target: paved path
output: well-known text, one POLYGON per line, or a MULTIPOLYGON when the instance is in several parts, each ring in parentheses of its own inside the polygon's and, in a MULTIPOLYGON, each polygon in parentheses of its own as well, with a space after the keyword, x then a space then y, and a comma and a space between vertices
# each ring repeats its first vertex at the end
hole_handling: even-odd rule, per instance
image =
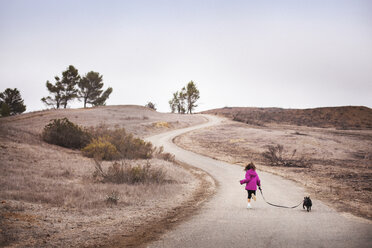
MULTIPOLYGON (((211 174, 220 184, 216 194, 211 200, 204 204, 198 214, 192 217, 161 237, 161 239, 148 245, 148 247, 191 247, 196 248, 211 247, 215 248, 222 247, 294 247, 298 248, 313 247, 372 247, 372 226, 371 222, 357 218, 345 216, 331 209, 321 202, 313 199, 313 211, 309 213, 300 208, 294 209, 282 209, 273 207, 266 204, 259 194, 257 198, 257 202, 253 202, 253 209, 246 209, 246 194, 244 187, 240 185, 238 181, 244 178, 244 172, 242 167, 222 162, 184 150, 172 143, 173 138, 185 132, 218 124, 221 119, 213 116, 206 116, 210 122, 201 125, 164 133, 147 138, 157 146, 162 145, 166 151, 175 154, 177 159, 204 170, 211 174)), ((268 173, 258 172, 266 199, 274 203, 288 205, 297 205, 307 193, 303 189, 293 182, 268 173)))

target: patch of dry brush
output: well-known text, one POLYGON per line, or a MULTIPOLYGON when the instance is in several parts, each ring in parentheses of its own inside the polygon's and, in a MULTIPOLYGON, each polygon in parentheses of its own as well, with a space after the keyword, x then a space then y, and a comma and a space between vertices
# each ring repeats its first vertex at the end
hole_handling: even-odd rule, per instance
POLYGON ((121 184, 125 183, 130 184, 135 184, 142 183, 147 184, 154 183, 161 184, 166 182, 166 171, 161 168, 153 168, 150 162, 146 160, 146 164, 144 165, 139 164, 133 165, 133 161, 123 161, 117 162, 112 163, 106 171, 102 167, 102 163, 95 159, 95 171, 92 176, 98 181, 104 183, 110 183, 121 184))
POLYGON ((292 152, 290 156, 286 151, 285 153, 284 147, 283 145, 277 144, 276 146, 272 145, 268 145, 267 147, 267 151, 263 152, 262 155, 263 159, 268 165, 273 166, 294 167, 300 167, 304 168, 311 167, 311 162, 303 156, 302 156, 298 158, 296 156, 297 151, 295 148, 292 152))

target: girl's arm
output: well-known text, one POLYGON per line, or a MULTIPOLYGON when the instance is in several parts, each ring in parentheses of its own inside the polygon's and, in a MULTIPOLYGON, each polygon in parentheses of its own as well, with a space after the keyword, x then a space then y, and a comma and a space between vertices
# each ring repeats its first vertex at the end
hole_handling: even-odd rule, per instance
POLYGON ((240 180, 240 184, 248 183, 249 180, 246 178, 247 179, 240 180))

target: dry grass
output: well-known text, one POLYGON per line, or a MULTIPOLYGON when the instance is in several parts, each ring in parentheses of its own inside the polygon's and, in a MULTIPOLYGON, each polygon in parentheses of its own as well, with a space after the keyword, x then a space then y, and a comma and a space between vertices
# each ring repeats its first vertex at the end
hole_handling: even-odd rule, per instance
POLYGON ((242 164, 252 161, 258 163, 260 169, 274 173, 296 181, 308 188, 316 197, 324 200, 340 210, 353 213, 360 216, 372 219, 372 210, 370 206, 372 199, 372 130, 340 130, 321 128, 302 127, 287 125, 278 125, 270 124, 265 127, 252 126, 227 120, 224 124, 206 129, 195 131, 177 138, 176 143, 189 150, 227 162, 242 164), (282 145, 290 152, 296 149, 296 153, 312 163, 311 167, 307 168, 285 167, 269 167, 261 154, 266 151, 268 145, 276 146, 278 143, 282 145))
MULTIPOLYGON (((159 192, 151 192, 152 186, 145 192, 141 192, 142 186, 134 187, 128 185, 118 186, 114 183, 102 184, 96 183, 92 176, 95 170, 95 166, 92 160, 84 158, 78 153, 67 153, 70 151, 57 151, 53 147, 49 149, 41 149, 22 144, 7 143, 5 152, 0 153, 4 159, 1 163, 0 189, 0 199, 22 201, 33 203, 47 204, 52 207, 70 207, 78 210, 97 209, 104 207, 104 202, 105 196, 113 190, 119 190, 120 194, 124 196, 122 202, 124 205, 141 203, 140 199, 144 200, 150 195, 155 194, 149 198, 159 197, 159 192), (16 161, 17 167, 13 166, 16 161)), ((177 176, 178 167, 174 166, 172 163, 157 159, 148 160, 131 161, 126 162, 138 166, 145 166, 150 162, 154 168, 163 170, 169 180, 177 176)), ((111 163, 105 163, 105 171, 110 167, 111 163)), ((175 184, 170 187, 177 187, 175 184)))
MULTIPOLYGON (((98 126, 104 119, 108 128, 126 128, 126 130, 136 130, 137 135, 144 136, 162 131, 153 127, 152 123, 160 121, 172 122, 176 128, 203 122, 204 118, 196 116, 181 116, 162 114, 140 107, 124 107, 115 106, 90 109, 44 111, 0 119, 0 226, 0 245, 10 245, 24 247, 43 247, 47 246, 64 247, 68 246, 83 247, 102 245, 114 236, 121 235, 134 236, 137 226, 152 224, 165 217, 177 207, 192 197, 194 190, 199 187, 200 181, 186 170, 172 162, 154 158, 150 160, 136 160, 136 166, 145 166, 149 161, 152 168, 165 171, 165 183, 135 184, 98 183, 92 176, 95 169, 94 163, 91 159, 83 157, 79 151, 47 144, 41 140, 40 134, 44 126, 52 119, 67 117, 72 121, 82 126, 98 126), (115 203, 106 199, 118 199, 115 203), (184 117, 185 123, 181 123, 184 117)), ((104 162, 102 166, 106 171, 111 166, 111 162, 104 162)))
POLYGON ((102 166, 102 162, 95 160, 95 167, 94 178, 99 182, 105 183, 126 184, 162 184, 168 182, 173 182, 173 179, 166 179, 168 173, 161 167, 154 168, 148 159, 145 164, 141 163, 132 160, 128 161, 123 160, 113 162, 106 171, 102 166))
POLYGON ((271 123, 274 124, 284 124, 314 127, 334 127, 338 129, 372 129, 372 109, 361 106, 347 106, 343 107, 331 107, 308 109, 292 109, 270 108, 261 108, 227 107, 220 109, 216 109, 202 112, 208 114, 215 114, 224 116, 237 121, 252 125, 260 126, 264 126, 271 123))
POLYGON ((16 130, 25 134, 35 135, 39 136, 43 129, 52 119, 67 118, 72 122, 80 126, 89 127, 95 127, 102 124, 110 128, 125 128, 128 133, 131 133, 137 137, 143 138, 161 132, 168 131, 161 128, 156 128, 153 123, 162 122, 169 122, 170 130, 198 124, 206 121, 203 117, 195 115, 185 115, 160 113, 141 106, 127 105, 123 106, 106 106, 83 109, 66 109, 50 110, 34 112, 24 114, 0 119, 0 126, 7 127, 11 123, 12 130, 16 130))
MULTIPOLYGON (((34 242, 28 246, 42 247, 46 241, 54 246, 83 246, 87 242, 92 245, 108 239, 112 234, 125 233, 130 234, 129 229, 132 225, 138 225, 147 221, 146 216, 151 219, 165 216, 168 211, 189 198, 194 188, 198 182, 186 171, 170 162, 157 159, 150 160, 152 167, 166 172, 166 180, 172 183, 152 184, 134 184, 98 183, 93 179, 94 163, 89 159, 81 157, 79 153, 71 153, 67 149, 58 151, 55 147, 40 149, 40 147, 16 143, 2 143, 5 149, 1 151, 2 162, 0 168, 0 197, 5 203, 6 208, 0 208, 0 215, 8 215, 7 223, 3 223, 0 235, 9 242, 23 246, 30 240, 34 242), (13 212, 33 216, 38 221, 32 222, 10 216, 13 212), (117 192, 119 199, 116 205, 107 204, 107 198, 113 191, 117 192), (16 204, 22 206, 22 210, 17 212, 16 204), (76 237, 75 232, 80 233, 81 237, 76 237), (115 223, 114 227, 109 223, 115 223), (66 229, 66 225, 71 227, 66 229), (106 235, 101 233, 111 233, 106 235)), ((139 160, 135 164, 145 166, 148 160, 139 160)), ((105 164, 104 168, 108 171, 110 164, 105 164)))

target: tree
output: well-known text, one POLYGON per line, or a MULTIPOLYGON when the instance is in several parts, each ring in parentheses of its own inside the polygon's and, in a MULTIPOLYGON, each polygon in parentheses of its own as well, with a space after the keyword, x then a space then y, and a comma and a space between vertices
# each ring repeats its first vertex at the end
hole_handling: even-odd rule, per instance
POLYGON ((184 108, 185 102, 185 88, 183 88, 181 92, 176 91, 178 92, 173 93, 173 98, 168 102, 170 106, 172 113, 174 113, 176 109, 178 113, 184 114, 185 112, 185 106, 184 108))
POLYGON ((188 113, 192 114, 192 110, 196 107, 199 106, 195 104, 198 99, 200 98, 200 94, 199 91, 193 81, 191 81, 187 84, 186 89, 185 97, 187 101, 187 113, 188 113))
POLYGON ((168 102, 170 106, 172 114, 173 113, 174 113, 178 105, 177 100, 178 102, 178 91, 174 93, 173 94, 173 98, 168 102))
POLYGON ((46 86, 48 90, 52 96, 44 97, 40 100, 48 106, 52 106, 58 109, 61 105, 66 109, 68 102, 76 98, 77 98, 78 89, 76 87, 77 83, 81 80, 77 70, 74 66, 70 65, 67 70, 62 72, 62 78, 55 76, 56 83, 54 85, 48 81, 46 82, 46 86))
POLYGON ((1 103, 3 104, 0 104, 0 108, 1 112, 0 110, 0 115, 4 117, 6 116, 10 116, 10 110, 9 106, 5 103, 1 103))
POLYGON ((156 105, 150 101, 144 106, 151 109, 152 109, 156 111, 156 105))
POLYGON ((62 102, 62 99, 64 88, 58 76, 56 76, 55 79, 56 83, 54 85, 48 81, 46 82, 46 86, 51 95, 53 96, 44 97, 40 100, 43 102, 48 106, 52 106, 58 109, 59 109, 62 102))
POLYGON ((170 106, 172 113, 174 113, 177 109, 178 113, 184 114, 186 112, 192 114, 193 108, 197 107, 196 102, 200 97, 200 95, 199 91, 196 87, 195 83, 192 81, 190 81, 185 88, 184 86, 181 91, 173 93, 173 98, 168 102, 170 106), (185 105, 187 105, 186 107, 185 109, 185 105))
POLYGON ((88 103, 94 106, 103 105, 105 105, 105 101, 108 99, 110 94, 111 94, 113 90, 110 86, 105 92, 103 92, 102 87, 103 87, 102 76, 97 72, 90 71, 82 78, 78 84, 79 88, 80 88, 79 93, 78 92, 80 98, 83 99, 84 104, 84 108, 86 108, 86 104, 88 103))
POLYGON ((186 111, 185 107, 186 93, 185 87, 183 87, 181 91, 180 91, 178 95, 178 100, 179 98, 177 109, 178 109, 178 113, 184 114, 186 111))
POLYGON ((80 80, 80 75, 79 77, 78 71, 74 66, 70 65, 66 71, 62 72, 62 78, 61 83, 63 87, 62 98, 62 103, 65 109, 67 106, 68 102, 78 97, 78 90, 76 87, 80 80))
POLYGON ((26 110, 26 106, 24 105, 24 101, 21 96, 20 92, 15 88, 13 89, 7 88, 4 92, 0 93, 0 99, 1 115, 4 116, 14 115, 22 113, 26 110))

